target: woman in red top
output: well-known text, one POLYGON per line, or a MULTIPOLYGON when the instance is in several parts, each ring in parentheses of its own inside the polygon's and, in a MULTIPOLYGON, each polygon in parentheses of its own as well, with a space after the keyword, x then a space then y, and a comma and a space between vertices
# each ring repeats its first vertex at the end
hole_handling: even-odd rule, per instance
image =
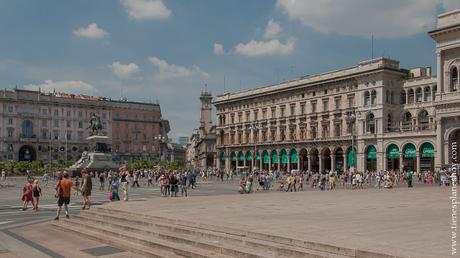
POLYGON ((27 209, 27 205, 31 202, 33 203, 32 190, 33 186, 33 182, 32 178, 28 178, 28 180, 23 189, 22 202, 23 200, 23 206, 22 210, 24 211, 27 209))

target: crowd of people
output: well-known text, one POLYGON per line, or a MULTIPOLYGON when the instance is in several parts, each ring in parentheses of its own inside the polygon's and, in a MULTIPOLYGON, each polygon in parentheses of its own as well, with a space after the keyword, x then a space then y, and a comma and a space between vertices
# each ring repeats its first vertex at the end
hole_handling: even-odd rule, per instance
MULTIPOLYGON (((129 189, 143 187, 159 187, 162 197, 177 197, 180 191, 180 196, 188 197, 188 190, 196 188, 198 177, 202 182, 211 181, 231 182, 235 178, 239 176, 238 193, 248 193, 274 190, 288 192, 302 191, 307 187, 320 190, 333 190, 339 187, 343 189, 383 188, 390 189, 397 186, 414 187, 414 180, 418 180, 419 184, 450 186, 453 179, 449 170, 444 169, 435 172, 425 171, 418 173, 411 171, 368 171, 360 172, 350 169, 341 172, 337 171, 325 171, 325 173, 317 173, 310 171, 267 171, 259 170, 251 171, 239 170, 225 171, 217 169, 211 169, 198 171, 194 170, 139 169, 135 170, 129 170, 126 164, 117 171, 91 172, 81 170, 81 175, 72 179, 67 172, 57 171, 52 175, 56 182, 54 189, 58 207, 55 219, 58 220, 63 206, 68 219, 69 215, 69 208, 72 188, 75 196, 82 195, 82 210, 91 208, 91 196, 93 189, 93 181, 98 182, 98 190, 102 192, 106 191, 108 200, 112 201, 129 200, 129 189)), ((48 187, 50 176, 46 173, 41 177, 42 183, 40 185, 38 179, 28 176, 22 192, 22 210, 27 210, 30 203, 33 207, 33 211, 37 211, 42 192, 41 185, 48 187)), ((6 181, 6 173, 3 169, 1 180, 6 181)))
MULTIPOLYGON (((411 170, 405 171, 368 171, 360 172, 348 169, 342 172, 336 171, 325 171, 325 173, 317 173, 309 171, 259 171, 257 170, 252 172, 240 171, 239 190, 240 193, 249 193, 262 190, 265 191, 272 189, 274 184, 279 185, 275 190, 288 192, 303 191, 305 187, 309 186, 314 189, 325 190, 333 190, 339 187, 346 189, 360 189, 372 187, 389 189, 398 186, 406 186, 410 188, 414 186, 414 179, 417 178, 419 182, 430 185, 448 186, 452 183, 451 173, 445 169, 436 172, 428 171, 423 171, 419 173, 415 173, 411 170), (253 187, 256 183, 257 188, 253 187)), ((457 183, 458 179, 459 174, 457 174, 457 183)))

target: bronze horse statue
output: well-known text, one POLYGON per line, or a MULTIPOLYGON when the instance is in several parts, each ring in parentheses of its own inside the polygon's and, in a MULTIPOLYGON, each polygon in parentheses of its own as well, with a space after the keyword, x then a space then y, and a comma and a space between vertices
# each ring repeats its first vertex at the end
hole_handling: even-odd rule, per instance
POLYGON ((100 118, 94 113, 92 113, 90 118, 89 125, 88 129, 90 129, 92 133, 92 135, 99 135, 99 133, 102 129, 102 124, 100 118))

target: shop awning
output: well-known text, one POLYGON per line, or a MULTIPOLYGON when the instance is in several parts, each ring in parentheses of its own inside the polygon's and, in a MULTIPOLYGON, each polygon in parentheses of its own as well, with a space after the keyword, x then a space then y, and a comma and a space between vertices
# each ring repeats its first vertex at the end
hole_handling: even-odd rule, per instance
POLYGON ((221 152, 220 159, 221 161, 225 161, 225 153, 223 152, 221 152))
POLYGON ((278 155, 276 151, 274 151, 273 153, 272 151, 271 160, 272 164, 277 163, 278 163, 278 155))
POLYGON ((392 143, 389 147, 388 145, 387 152, 387 158, 390 159, 399 159, 399 147, 397 145, 393 144, 392 143))
POLYGON ((237 157, 234 151, 233 153, 232 151, 231 156, 231 160, 233 161, 237 161, 237 157))
POLYGON ((349 148, 347 152, 347 163, 349 167, 356 167, 357 157, 357 153, 356 148, 349 148))
POLYGON ((288 156, 286 150, 283 149, 281 152, 281 163, 286 164, 288 163, 288 156))
POLYGON ((291 164, 292 163, 296 163, 298 162, 298 158, 297 151, 294 149, 292 149, 290 155, 291 164))
POLYGON ((264 152, 263 155, 263 163, 265 164, 269 164, 269 156, 267 152, 264 152))
POLYGON ((370 145, 370 147, 369 145, 367 149, 367 153, 366 155, 367 159, 376 159, 377 157, 377 151, 375 146, 374 145, 370 145))
POLYGON ((432 144, 430 143, 425 143, 423 144, 422 144, 420 152, 422 158, 430 158, 434 157, 434 148, 432 144))
POLYGON ((256 160, 259 161, 260 161, 260 157, 261 159, 260 154, 259 152, 258 152, 256 152, 256 160))
POLYGON ((246 159, 247 161, 251 161, 252 159, 252 154, 249 152, 247 152, 246 155, 246 159))
POLYGON ((239 152, 238 159, 240 161, 244 161, 244 156, 242 152, 239 152))
POLYGON ((404 148, 404 158, 416 158, 416 147, 412 144, 408 143, 410 144, 407 144, 404 148))

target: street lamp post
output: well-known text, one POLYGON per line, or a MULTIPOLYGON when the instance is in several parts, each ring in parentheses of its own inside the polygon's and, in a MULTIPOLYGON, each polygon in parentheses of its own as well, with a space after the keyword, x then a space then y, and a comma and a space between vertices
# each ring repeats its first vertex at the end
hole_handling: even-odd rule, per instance
POLYGON ((163 161, 164 159, 164 155, 162 145, 166 142, 167 138, 164 136, 160 134, 161 135, 155 136, 154 135, 154 140, 158 141, 160 146, 159 145, 160 149, 160 161, 163 161))
POLYGON ((350 166, 350 168, 354 168, 351 170, 355 171, 356 167, 355 152, 355 135, 354 124, 355 126, 357 115, 359 118, 360 114, 359 111, 357 111, 353 110, 351 114, 348 115, 348 121, 351 126, 352 142, 352 163, 353 167, 350 166))
MULTIPOLYGON (((254 156, 252 160, 253 165, 252 168, 254 170, 256 162, 257 144, 257 139, 254 139, 254 156)), ((254 131, 258 131, 263 129, 263 127, 256 124, 254 124, 250 126, 250 129, 254 131)), ((259 170, 261 169, 260 167, 259 170)))

